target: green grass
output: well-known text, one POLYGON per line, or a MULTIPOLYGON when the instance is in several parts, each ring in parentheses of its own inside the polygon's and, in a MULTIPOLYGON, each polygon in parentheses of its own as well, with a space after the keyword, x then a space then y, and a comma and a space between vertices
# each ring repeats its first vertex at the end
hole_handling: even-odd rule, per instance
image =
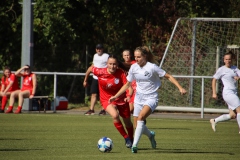
POLYGON ((124 140, 116 130, 113 125, 110 116, 87 116, 76 114, 47 114, 25 113, 20 115, 10 114, 0 114, 0 159, 7 160, 15 159, 20 160, 32 159, 37 160, 54 160, 91 159, 105 160, 107 159, 122 160, 140 160, 144 159, 149 160, 203 160, 201 159, 213 160, 240 159, 240 138, 236 121, 229 121, 218 124, 216 134, 211 129, 208 120, 161 119, 152 117, 147 120, 147 126, 156 132, 157 149, 153 150, 147 137, 143 135, 138 146, 139 149, 137 154, 133 154, 124 146, 124 140), (102 153, 97 150, 97 140, 103 136, 108 136, 114 141, 114 149, 109 153, 102 153))

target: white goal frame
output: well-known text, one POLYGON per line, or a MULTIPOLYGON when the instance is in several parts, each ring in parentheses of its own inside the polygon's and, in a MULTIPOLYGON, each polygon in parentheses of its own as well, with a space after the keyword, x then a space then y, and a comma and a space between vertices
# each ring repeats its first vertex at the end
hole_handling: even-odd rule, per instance
MULTIPOLYGON (((161 60, 159 67, 164 69, 164 62, 168 53, 171 44, 173 40, 173 38, 178 27, 182 20, 189 21, 191 21, 193 25, 192 26, 192 37, 191 46, 188 47, 191 48, 191 52, 192 56, 190 62, 192 67, 191 68, 190 75, 181 75, 181 73, 172 75, 175 77, 191 77, 190 79, 189 94, 188 92, 190 99, 190 104, 192 103, 192 99, 191 97, 193 94, 193 89, 195 76, 194 71, 194 66, 195 64, 194 59, 196 52, 196 37, 198 21, 199 22, 239 22, 240 25, 240 18, 179 18, 176 22, 169 40, 164 53, 161 60)), ((208 112, 215 113, 219 110, 219 113, 226 113, 228 109, 204 109, 204 87, 200 87, 203 89, 201 92, 201 108, 194 108, 190 106, 191 107, 185 107, 165 106, 159 106, 158 105, 157 110, 163 111, 163 110, 167 111, 171 111, 196 112, 201 112, 201 118, 205 117, 204 116, 204 112, 208 112)), ((216 48, 216 70, 219 66, 220 57, 219 54, 219 49, 217 45, 216 48)), ((225 49, 227 48, 231 48, 238 49, 240 41, 237 45, 235 44, 225 44, 225 49)), ((204 77, 208 76, 210 75, 204 75, 206 76, 204 77)), ((238 59, 238 55, 237 53, 237 57, 238 59)), ((238 62, 237 60, 237 64, 238 66, 238 62)), ((204 81, 203 84, 201 85, 204 85, 204 81)))

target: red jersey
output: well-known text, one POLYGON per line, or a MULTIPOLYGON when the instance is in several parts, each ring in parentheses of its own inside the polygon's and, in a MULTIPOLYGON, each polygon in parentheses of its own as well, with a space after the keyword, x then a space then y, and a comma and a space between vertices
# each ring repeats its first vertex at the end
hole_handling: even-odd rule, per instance
POLYGON ((3 76, 1 80, 1 84, 5 86, 5 88, 11 83, 9 82, 13 82, 12 86, 9 88, 8 92, 14 91, 19 89, 18 79, 17 78, 15 74, 13 73, 12 72, 8 78, 6 78, 3 76))
MULTIPOLYGON (((129 102, 130 103, 134 103, 134 99, 136 91, 136 81, 134 81, 136 80, 132 81, 131 86, 133 90, 133 94, 132 92, 131 98, 129 102)), ((127 92, 126 96, 130 96, 129 94, 129 90, 127 90, 126 94, 127 92)), ((131 61, 131 65, 132 64, 136 63, 136 61, 131 61)))
POLYGON ((132 63, 130 64, 133 64, 137 62, 134 60, 130 62, 132 63))
POLYGON ((23 75, 23 79, 22 86, 21 90, 32 90, 33 88, 33 84, 32 77, 34 73, 30 73, 29 75, 23 75))
MULTIPOLYGON (((100 96, 100 101, 104 108, 106 108, 108 103, 107 103, 110 98, 111 97, 115 95, 127 81, 125 72, 121 69, 117 69, 115 73, 114 74, 110 74, 107 72, 107 68, 99 68, 93 67, 92 71, 94 75, 95 75, 98 77, 100 96)), ((113 103, 113 104, 118 105, 122 105, 126 103, 124 100, 126 98, 126 94, 122 94, 121 96, 116 99, 113 103)))

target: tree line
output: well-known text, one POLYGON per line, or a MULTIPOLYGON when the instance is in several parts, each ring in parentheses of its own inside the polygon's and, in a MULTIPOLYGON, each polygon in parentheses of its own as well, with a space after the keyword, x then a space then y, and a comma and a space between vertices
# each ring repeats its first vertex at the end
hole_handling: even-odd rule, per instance
MULTIPOLYGON (((235 18, 240 17, 240 0, 226 0, 220 1, 214 0, 210 1, 204 0, 200 1, 196 0, 120 0, 55 0, 51 1, 45 0, 35 0, 35 5, 33 6, 34 18, 33 24, 34 28, 33 71, 50 72, 85 72, 87 67, 91 64, 92 58, 95 52, 95 47, 98 42, 104 44, 104 51, 108 53, 115 54, 121 57, 121 52, 125 49, 129 49, 132 51, 138 46, 145 45, 149 46, 154 54, 160 60, 164 52, 176 20, 181 17, 212 17, 235 18), (89 52, 88 57, 86 57, 86 50, 89 52)), ((1 25, 0 30, 0 63, 2 67, 6 66, 10 66, 12 70, 17 70, 21 64, 22 17, 22 6, 19 0, 0 0, 0 20, 1 25)), ((68 97, 71 102, 76 103, 83 102, 85 91, 82 85, 83 76, 62 76, 58 78, 57 91, 58 95, 68 97)), ((53 94, 53 76, 38 76, 38 90, 39 94, 45 94, 49 95, 53 94)))

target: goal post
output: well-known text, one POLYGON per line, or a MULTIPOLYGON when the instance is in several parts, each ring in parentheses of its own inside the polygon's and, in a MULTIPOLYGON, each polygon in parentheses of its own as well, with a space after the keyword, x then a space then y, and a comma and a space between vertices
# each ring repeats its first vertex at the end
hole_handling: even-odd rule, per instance
MULTIPOLYGON (((229 50, 233 51, 237 58, 239 53, 240 33, 240 18, 179 18, 176 22, 167 46, 160 63, 160 67, 176 77, 179 82, 187 89, 188 93, 186 96, 180 96, 178 90, 166 80, 162 79, 162 84, 160 92, 159 105, 166 106, 184 106, 197 107, 201 106, 201 102, 203 99, 204 107, 213 108, 226 108, 225 104, 221 97, 222 84, 219 80, 218 91, 219 101, 213 101, 211 97, 212 95, 211 85, 212 77, 218 67, 223 66, 223 54, 229 50), (203 85, 201 77, 204 77, 204 87, 203 85), (202 94, 202 89, 204 90, 202 94)), ((238 65, 238 58, 236 60, 235 65, 238 65)))

